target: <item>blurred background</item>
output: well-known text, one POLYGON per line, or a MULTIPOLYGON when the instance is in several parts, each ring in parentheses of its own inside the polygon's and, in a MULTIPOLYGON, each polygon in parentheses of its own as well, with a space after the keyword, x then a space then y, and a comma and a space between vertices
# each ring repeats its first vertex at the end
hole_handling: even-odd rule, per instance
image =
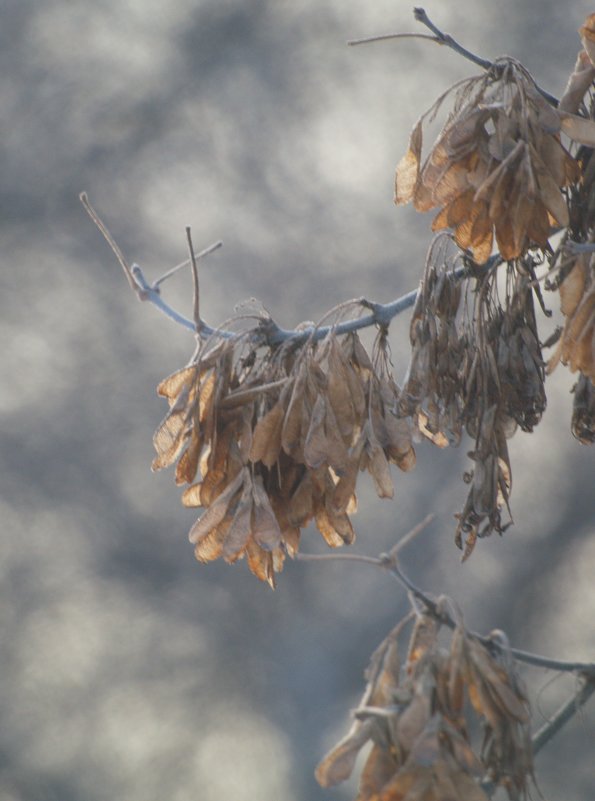
MULTIPOLYGON (((201 264, 202 308, 209 323, 220 323, 244 299, 256 296, 282 326, 291 327, 354 295, 385 302, 416 287, 430 238, 429 219, 392 203, 394 169, 416 119, 453 81, 473 74, 475 67, 432 43, 412 39, 348 49, 347 39, 394 31, 422 31, 403 0, 94 0, 3 0, 0 33, 0 102, 2 125, 1 415, 0 801, 186 801, 346 800, 355 796, 355 782, 326 792, 313 779, 315 764, 349 725, 348 711, 358 700, 369 655, 408 607, 403 590, 382 573, 356 563, 287 564, 274 593, 251 575, 245 565, 197 564, 186 537, 195 515, 181 506, 171 471, 151 475, 152 433, 166 410, 154 387, 191 356, 194 338, 130 292, 118 264, 77 200, 85 189, 129 260, 140 263, 151 281, 186 257, 185 225, 191 225, 197 250, 221 238, 225 247, 201 264)), ((549 381, 549 409, 534 435, 517 434, 511 444, 514 525, 503 538, 484 539, 464 566, 453 543, 454 514, 464 503, 465 450, 441 452, 421 445, 414 473, 395 476, 396 500, 379 502, 363 479, 353 552, 378 555, 431 510, 437 521, 404 554, 404 568, 421 587, 451 595, 463 607, 468 625, 484 633, 499 626, 517 646, 566 659, 595 660, 593 454, 569 434, 573 379, 561 367, 549 381)), ((436 0, 426 8, 433 21, 483 57, 515 56, 555 95, 561 94, 580 46, 576 30, 592 8, 584 2, 485 0, 464 4, 436 0)), ((592 800, 595 709, 592 702, 537 759, 537 776, 547 799, 592 800)), ((574 681, 526 670, 532 689, 538 726, 574 688, 574 681)), ((165 297, 177 310, 191 315, 191 282, 185 270, 165 284, 165 297)), ((396 373, 401 378, 407 363, 407 314, 390 327, 396 373)), ((323 551, 313 530, 303 537, 303 551, 323 551)))

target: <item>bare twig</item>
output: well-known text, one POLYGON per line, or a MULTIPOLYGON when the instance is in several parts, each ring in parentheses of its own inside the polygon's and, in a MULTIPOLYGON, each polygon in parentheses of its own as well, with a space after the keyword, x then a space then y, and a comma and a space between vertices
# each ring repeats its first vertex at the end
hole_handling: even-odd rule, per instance
MULTIPOLYGON (((135 263, 129 266, 107 227, 88 201, 87 195, 83 192, 80 196, 81 201, 93 221, 104 236, 125 272, 130 286, 140 300, 151 302, 163 313, 178 324, 203 337, 216 336, 222 339, 230 339, 238 336, 235 332, 220 328, 214 328, 197 317, 197 279, 196 260, 211 253, 220 247, 222 242, 217 242, 195 255, 193 249, 191 258, 166 273, 154 283, 148 283, 140 266, 135 263), (191 320, 179 313, 163 300, 160 293, 159 284, 189 262, 193 263, 193 272, 195 287, 195 304, 194 315, 200 323, 191 320)), ((291 340, 296 346, 308 341, 319 341, 332 332, 338 336, 358 331, 371 326, 387 326, 395 316, 414 306, 419 290, 413 290, 387 304, 382 304, 362 299, 347 301, 326 313, 322 319, 349 305, 358 303, 363 307, 371 309, 371 313, 333 325, 316 325, 291 329, 283 329, 272 320, 268 321, 266 326, 260 326, 256 335, 264 343, 270 346, 280 345, 291 340)), ((503 260, 497 253, 489 259, 480 269, 487 272, 503 260)), ((452 270, 452 276, 456 279, 462 279, 470 274, 466 265, 452 270)), ((476 266, 474 276, 478 275, 476 266)))
POLYGON ((132 269, 128 264, 123 255, 119 247, 113 238, 107 227, 103 222, 89 201, 86 192, 81 192, 79 196, 81 202, 87 213, 107 242, 121 265, 130 286, 140 299, 139 286, 135 279, 132 269))
MULTIPOLYGON (((300 553, 295 558, 300 561, 318 562, 334 560, 358 562, 383 569, 396 579, 442 624, 452 629, 456 628, 457 623, 442 604, 415 585, 402 570, 389 554, 384 554, 379 557, 371 557, 366 555, 333 553, 320 555, 300 553)), ((589 663, 554 659, 511 647, 510 652, 514 658, 521 662, 537 667, 542 667, 554 671, 576 673, 595 683, 595 662, 589 663)), ((500 648, 498 641, 490 637, 486 637, 470 630, 469 634, 491 650, 500 648)), ((419 527, 425 524, 425 520, 405 536, 402 541, 404 545, 411 540, 419 527)))
MULTIPOLYGON (((423 39, 448 47, 467 60, 479 66, 486 71, 494 67, 496 63, 475 54, 464 47, 449 34, 443 32, 432 22, 423 8, 417 6, 413 11, 415 19, 427 27, 433 35, 409 33, 400 33, 386 34, 352 40, 346 43, 351 46, 395 39, 414 38, 423 39)), ((549 103, 555 107, 559 106, 559 99, 542 89, 536 83, 536 88, 549 103)))
POLYGON ((391 33, 389 34, 384 34, 350 40, 346 41, 348 46, 354 46, 388 40, 412 38, 413 39, 427 39, 435 42, 437 41, 437 37, 426 34, 410 33, 391 33))
MULTIPOLYGON (((418 536, 419 536, 436 517, 435 513, 430 513, 419 523, 408 532, 387 552, 388 559, 395 560, 400 552, 402 550, 407 546, 418 536)), ((382 554, 380 558, 385 558, 382 554)))
POLYGON ((583 243, 575 242, 571 240, 567 240, 565 244, 564 249, 573 255, 588 253, 595 253, 595 242, 587 242, 583 243))
POLYGON ((539 729, 532 738, 533 750, 535 754, 545 746, 557 733, 587 702, 595 692, 595 676, 591 674, 591 678, 585 676, 582 680, 578 690, 569 700, 562 704, 550 720, 539 729))
POLYGON ((195 255, 192 241, 191 230, 189 226, 186 226, 186 232, 192 269, 194 297, 193 308, 193 317, 196 330, 199 336, 202 326, 202 322, 200 316, 200 291, 198 271, 197 260, 195 255))
POLYGON ((456 41, 452 36, 441 31, 429 18, 425 10, 420 7, 416 7, 413 12, 415 19, 427 27, 435 36, 435 41, 452 49, 460 55, 486 70, 490 69, 494 65, 491 61, 481 58, 465 48, 456 41))
MULTIPOLYGON (((155 289, 181 269, 192 263, 190 258, 185 260, 169 270, 158 279, 152 283, 152 287, 155 289)), ((194 256, 197 261, 202 258, 210 254, 221 247, 222 247, 223 242, 219 240, 196 254, 194 256)))

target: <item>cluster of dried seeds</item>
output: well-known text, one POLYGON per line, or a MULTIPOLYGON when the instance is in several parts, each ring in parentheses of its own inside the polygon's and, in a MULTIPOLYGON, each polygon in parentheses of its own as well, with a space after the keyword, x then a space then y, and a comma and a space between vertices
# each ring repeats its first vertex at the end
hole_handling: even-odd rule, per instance
POLYGON ((465 558, 470 554, 478 537, 503 531, 509 523, 502 520, 503 510, 509 513, 508 502, 511 485, 511 471, 506 440, 519 428, 530 432, 539 421, 545 408, 544 367, 534 313, 531 264, 524 265, 521 261, 508 263, 503 288, 498 263, 461 279, 447 255, 446 236, 442 236, 431 246, 410 327, 411 360, 399 405, 403 414, 412 414, 416 427, 437 445, 459 444, 464 430, 474 439, 474 448, 469 454, 474 466, 465 477, 470 486, 466 503, 458 518, 456 543, 465 549, 465 558))
POLYGON ((256 347, 248 335, 222 341, 204 349, 190 365, 170 376, 159 385, 158 392, 167 398, 171 409, 153 437, 157 454, 152 467, 157 470, 177 462, 176 483, 190 485, 181 496, 185 506, 206 508, 189 533, 198 560, 208 561, 221 557, 231 563, 245 556, 253 573, 274 586, 274 576, 282 567, 285 556, 297 553, 301 529, 314 521, 329 547, 351 543, 355 535, 349 515, 356 509, 355 489, 359 471, 366 470, 372 475, 379 497, 393 497, 390 463, 409 471, 415 464, 409 422, 396 416, 399 390, 390 373, 386 339, 380 334, 371 360, 355 333, 340 338, 331 333, 322 340, 307 339, 300 344, 256 347))
MULTIPOLYGON (((569 226, 562 243, 551 259, 552 272, 557 270, 557 280, 552 285, 559 288, 561 313, 564 317, 564 324, 558 344, 548 363, 549 373, 562 361, 573 373, 578 373, 578 380, 574 390, 574 405, 571 428, 577 439, 586 444, 595 443, 595 150, 592 142, 590 147, 584 145, 578 149, 576 160, 580 170, 581 180, 569 196, 569 226)), ((573 111, 580 109, 590 125, 595 125, 595 95, 592 91, 583 99, 595 79, 595 13, 587 18, 580 31, 584 47, 560 105, 573 111)))
POLYGON ((518 429, 531 432, 545 410, 544 367, 534 310, 535 296, 543 307, 535 266, 549 260, 549 288, 559 287, 565 324, 548 370, 561 362, 577 373, 572 430, 582 442, 595 442, 595 102, 593 98, 595 15, 591 15, 580 30, 584 48, 557 109, 541 91, 524 68, 512 58, 500 58, 483 75, 461 82, 443 95, 416 125, 396 175, 396 203, 412 202, 417 210, 439 209, 432 228, 453 231, 437 237, 430 251, 411 320, 411 358, 402 393, 392 377, 385 321, 374 316, 379 332, 371 359, 355 333, 338 336, 334 328, 322 339, 299 332, 279 340, 265 336, 269 319, 240 334, 203 338, 197 358, 161 383, 158 392, 169 400, 170 411, 155 435, 155 470, 177 462, 176 482, 189 485, 182 496, 184 505, 206 509, 189 534, 199 561, 223 558, 230 563, 245 557, 256 576, 272 584, 287 555, 297 553, 301 530, 313 521, 330 547, 352 542, 355 536, 350 516, 355 509, 358 472, 368 470, 380 497, 393 497, 390 463, 409 471, 415 462, 411 434, 424 436, 440 447, 459 444, 466 433, 472 440, 472 468, 464 476, 470 490, 458 518, 455 540, 467 558, 479 537, 505 530, 512 520, 508 506, 512 480, 507 441, 518 429), (422 161, 422 133, 452 90, 456 90, 452 111, 427 157, 422 161), (549 237, 564 228, 563 243, 554 252, 549 237), (566 241, 583 247, 572 252, 563 246, 566 241), (453 240, 458 248, 454 259, 448 255, 453 240), (561 135, 572 140, 566 148, 561 135))
POLYGON ((467 632, 461 622, 452 633, 446 647, 439 642, 440 626, 435 616, 419 614, 411 635, 406 660, 399 657, 399 640, 405 621, 396 627, 374 653, 366 673, 367 687, 354 715, 355 720, 348 734, 321 762, 316 773, 319 783, 326 787, 344 781, 351 775, 358 753, 367 742, 372 741, 372 747, 361 775, 357 801, 383 801, 465 799, 469 801, 487 801, 489 796, 482 786, 490 785, 504 788, 512 800, 525 798, 533 776, 531 740, 529 730, 530 711, 525 692, 517 675, 503 634, 495 631, 488 646, 467 632), (481 743, 476 743, 478 724, 483 736, 481 743))
POLYGON ((595 127, 589 120, 552 107, 540 93, 529 73, 516 60, 505 58, 497 60, 489 70, 458 85, 453 109, 435 144, 422 164, 423 124, 434 117, 449 91, 439 99, 414 127, 407 152, 397 167, 395 197, 397 205, 412 201, 417 211, 441 208, 433 223, 433 231, 450 228, 459 247, 470 250, 477 264, 484 264, 492 254, 494 238, 503 260, 520 259, 532 246, 546 249, 553 228, 568 226, 569 218, 564 190, 580 178, 577 162, 560 142, 560 132, 588 145, 595 146, 595 127))

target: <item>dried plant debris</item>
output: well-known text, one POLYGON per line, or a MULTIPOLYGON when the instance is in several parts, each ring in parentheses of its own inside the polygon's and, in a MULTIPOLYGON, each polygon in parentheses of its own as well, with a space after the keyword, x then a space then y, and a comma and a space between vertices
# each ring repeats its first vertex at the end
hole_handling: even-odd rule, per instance
POLYGON ((418 211, 440 208, 433 222, 433 231, 450 228, 459 247, 471 251, 477 264, 484 264, 490 256, 495 242, 503 260, 520 259, 532 246, 546 250, 552 230, 569 224, 566 192, 580 177, 577 161, 560 142, 560 132, 590 147, 595 146, 595 122, 552 107, 540 93, 528 72, 515 59, 501 58, 485 73, 457 84, 437 101, 421 118, 412 131, 408 150, 396 170, 395 203, 400 204, 412 201, 418 211), (422 163, 423 124, 432 120, 451 91, 456 91, 453 108, 432 149, 422 163))
POLYGON ((595 385, 585 376, 582 374, 573 389, 574 399, 571 429, 575 437, 583 444, 595 444, 595 385))
POLYGON ((272 585, 286 555, 297 553, 301 530, 313 521, 330 547, 351 543, 355 536, 350 516, 356 508, 356 484, 359 471, 368 470, 380 497, 393 497, 390 463, 407 472, 416 464, 409 421, 397 417, 399 390, 392 376, 385 337, 379 337, 371 359, 356 334, 338 337, 332 332, 321 341, 308 340, 299 345, 256 346, 247 334, 206 346, 191 364, 160 383, 157 392, 167 398, 171 409, 153 437, 157 455, 152 466, 156 470, 176 463, 176 483, 189 485, 181 497, 184 505, 206 509, 189 532, 197 559, 207 562, 220 557, 231 563, 245 556, 253 573, 272 585))
POLYGON ((571 372, 579 372, 586 376, 591 382, 595 382, 595 256, 591 254, 581 254, 576 259, 567 275, 561 282, 559 287, 561 311, 565 318, 565 324, 557 347, 548 364, 550 372, 559 361, 568 366, 571 372))
POLYGON ((487 784, 503 788, 514 801, 526 798, 533 779, 533 759, 529 728, 530 712, 525 691, 517 675, 503 633, 493 632, 492 649, 466 631, 461 621, 454 631, 442 632, 440 624, 430 615, 419 614, 411 634, 407 655, 403 660, 399 651, 399 640, 405 620, 394 629, 374 653, 366 673, 367 685, 349 732, 319 764, 315 775, 321 785, 327 787, 346 780, 351 774, 359 751, 370 741, 372 746, 361 775, 357 801, 441 801, 464 798, 468 801, 487 801, 488 797, 482 786, 487 784))
MULTIPOLYGON (((574 388, 574 400, 571 424, 572 433, 584 444, 595 443, 595 170, 595 143, 591 142, 577 148, 576 159, 582 178, 569 194, 569 227, 560 245, 550 258, 550 275, 556 276, 549 285, 559 290, 561 311, 564 318, 562 333, 547 365, 548 373, 561 363, 567 366, 571 372, 578 373, 578 380, 574 388)), ((581 110, 583 123, 595 125, 595 94, 593 90, 595 75, 595 14, 590 14, 579 31, 584 49, 579 54, 575 68, 559 106, 572 111, 581 110)))
POLYGON ((431 246, 410 326, 411 360, 400 398, 401 412, 412 416, 418 431, 437 445, 459 444, 465 431, 474 441, 474 448, 469 454, 474 466, 466 475, 469 493, 457 527, 456 541, 468 557, 478 537, 505 530, 511 521, 508 503, 511 486, 511 469, 506 441, 518 430, 532 431, 545 410, 544 366, 535 318, 532 262, 519 260, 461 277, 454 272, 459 260, 448 255, 449 236, 441 235, 431 246))

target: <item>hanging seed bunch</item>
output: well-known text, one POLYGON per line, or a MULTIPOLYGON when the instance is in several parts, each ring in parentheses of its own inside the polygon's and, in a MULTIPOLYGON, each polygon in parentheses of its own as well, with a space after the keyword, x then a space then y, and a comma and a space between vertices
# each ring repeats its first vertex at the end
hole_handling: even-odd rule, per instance
POLYGON ((398 641, 405 622, 400 623, 376 650, 366 671, 367 687, 354 715, 355 720, 348 734, 324 759, 317 768, 316 776, 322 786, 331 786, 350 778, 359 750, 371 740, 372 747, 362 772, 356 801, 399 801, 403 799, 487 801, 489 797, 480 784, 487 783, 506 789, 511 800, 525 799, 533 779, 532 752, 529 728, 530 712, 525 693, 506 648, 506 639, 502 632, 493 632, 493 638, 501 647, 494 651, 467 632, 460 622, 445 648, 438 641, 441 625, 429 614, 420 614, 411 634, 407 656, 401 660, 398 641), (484 736, 480 745, 474 741, 478 727, 484 736))
POLYGON ((197 559, 207 562, 221 557, 230 563, 245 557, 253 574, 274 586, 275 573, 281 570, 285 556, 297 553, 301 530, 313 521, 330 547, 351 543, 355 536, 350 515, 356 508, 355 488, 359 471, 366 470, 371 474, 380 497, 394 496, 389 463, 409 471, 416 463, 408 421, 396 417, 399 390, 391 375, 385 335, 378 338, 371 359, 355 333, 338 338, 332 331, 322 341, 306 337, 274 347, 266 344, 259 329, 203 347, 192 364, 163 380, 157 392, 168 399, 170 411, 153 436, 157 453, 152 469, 160 469, 176 463, 176 483, 189 484, 181 499, 186 506, 206 509, 189 532, 197 559))
POLYGON ((400 402, 402 413, 411 415, 419 431, 437 445, 459 444, 464 430, 475 442, 469 454, 474 466, 464 475, 470 489, 463 509, 459 516, 455 540, 468 558, 478 537, 504 531, 512 520, 508 504, 511 487, 511 471, 507 441, 518 428, 531 432, 545 411, 544 365, 536 325, 532 285, 534 273, 530 259, 506 263, 502 276, 499 261, 462 279, 456 269, 461 255, 452 258, 448 253, 449 235, 441 235, 431 246, 410 325, 411 359, 400 402))
MULTIPOLYGON (((583 178, 571 193, 569 203, 570 225, 562 243, 551 259, 552 270, 558 273, 550 288, 559 288, 561 311, 564 317, 564 326, 556 348, 548 363, 549 373, 561 362, 579 377, 574 389, 574 405, 571 428, 575 436, 585 444, 595 442, 595 252, 595 153, 592 147, 582 146, 576 148, 576 158, 583 178)), ((591 86, 595 77, 595 14, 589 16, 580 30, 584 48, 579 55, 576 66, 560 105, 573 111, 580 110, 595 126, 595 100, 591 86)))
POLYGON ((399 164, 396 173, 395 202, 401 204, 411 201, 419 212, 439 208, 432 226, 435 231, 450 227, 459 248, 470 250, 476 263, 484 264, 492 253, 494 238, 503 260, 519 259, 532 247, 546 249, 553 229, 569 225, 566 190, 578 180, 580 173, 577 163, 560 141, 560 132, 588 145, 595 144, 595 128, 588 120, 552 106, 541 94, 530 75, 521 64, 511 58, 501 58, 484 74, 457 84, 453 109, 429 154, 422 163, 423 124, 434 119, 441 105, 453 89, 444 94, 420 119, 412 131, 408 151, 399 164))

